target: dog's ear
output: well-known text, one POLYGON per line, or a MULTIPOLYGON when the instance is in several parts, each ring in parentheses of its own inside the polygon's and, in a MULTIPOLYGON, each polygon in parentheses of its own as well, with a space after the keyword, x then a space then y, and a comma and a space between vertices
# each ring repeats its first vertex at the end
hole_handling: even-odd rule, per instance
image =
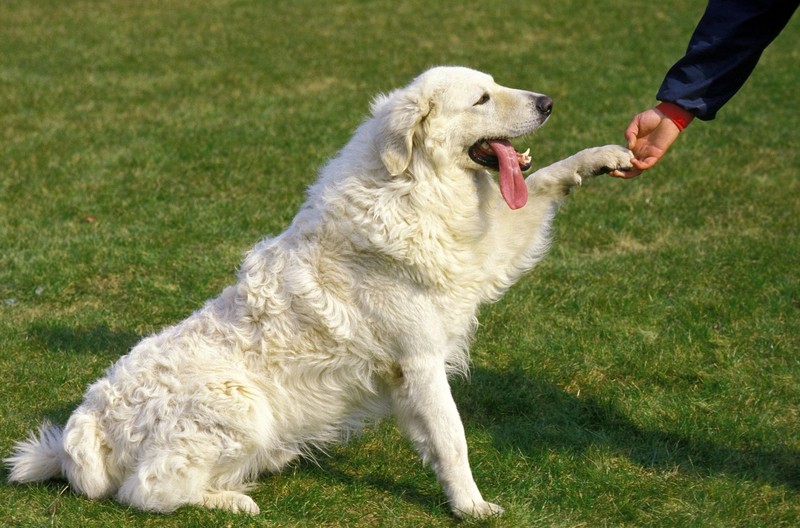
POLYGON ((378 121, 378 126, 375 138, 375 145, 383 163, 392 176, 404 173, 412 160, 413 138, 416 131, 430 111, 430 102, 413 86, 406 88, 394 91, 387 96, 379 96, 372 104, 373 115, 378 121))

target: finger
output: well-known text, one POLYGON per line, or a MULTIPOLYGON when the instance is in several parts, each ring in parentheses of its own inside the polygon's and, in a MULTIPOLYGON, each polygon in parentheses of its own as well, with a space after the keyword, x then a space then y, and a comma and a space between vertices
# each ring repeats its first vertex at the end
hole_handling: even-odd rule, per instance
POLYGON ((658 158, 654 156, 650 156, 642 160, 635 158, 631 160, 632 163, 636 169, 642 170, 646 170, 653 167, 658 161, 658 158))
POLYGON ((628 127, 625 132, 625 136, 627 143, 628 148, 631 150, 635 147, 637 139, 639 129, 637 124, 634 120, 628 127))
POLYGON ((620 170, 615 170, 609 173, 610 176, 622 179, 631 179, 637 176, 644 171, 635 168, 624 171, 620 170))

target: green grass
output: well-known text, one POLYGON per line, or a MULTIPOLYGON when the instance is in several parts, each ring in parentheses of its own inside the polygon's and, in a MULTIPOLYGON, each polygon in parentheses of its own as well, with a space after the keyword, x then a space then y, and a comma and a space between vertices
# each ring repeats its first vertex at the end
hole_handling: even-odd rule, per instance
MULTIPOLYGON (((528 142, 540 166, 584 147, 620 141, 630 116, 651 104, 664 71, 679 57, 703 5, 687 0, 647 3, 623 0, 465 4, 461 2, 263 2, 247 0, 101 2, 8 0, 0 4, 0 387, 0 452, 5 453, 44 417, 64 422, 88 384, 142 336, 181 319, 232 281, 241 256, 259 237, 280 232, 293 217, 318 167, 346 142, 376 93, 401 85, 432 64, 463 64, 490 72, 503 84, 545 92, 556 100, 553 119, 528 142)), ((473 349, 473 377, 452 383, 468 435, 474 474, 486 498, 506 506, 507 516, 484 524, 453 521, 431 471, 423 467, 389 420, 344 446, 260 481, 253 494, 263 513, 252 519, 187 507, 170 516, 142 514, 110 501, 90 501, 72 494, 61 481, 31 486, 0 485, 0 526, 540 526, 787 527, 800 525, 800 179, 800 99, 797 95, 800 27, 795 19, 764 56, 752 79, 713 123, 694 123, 659 166, 634 181, 596 179, 571 196, 556 220, 557 242, 547 259, 497 304, 484 308, 473 349)))

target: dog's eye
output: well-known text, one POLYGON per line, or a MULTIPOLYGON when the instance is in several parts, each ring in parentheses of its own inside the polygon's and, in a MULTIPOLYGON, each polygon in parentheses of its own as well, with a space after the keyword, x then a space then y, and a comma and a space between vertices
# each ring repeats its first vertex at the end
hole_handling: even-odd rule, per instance
POLYGON ((488 93, 484 93, 481 97, 473 106, 483 105, 483 104, 487 103, 490 99, 490 97, 488 93))

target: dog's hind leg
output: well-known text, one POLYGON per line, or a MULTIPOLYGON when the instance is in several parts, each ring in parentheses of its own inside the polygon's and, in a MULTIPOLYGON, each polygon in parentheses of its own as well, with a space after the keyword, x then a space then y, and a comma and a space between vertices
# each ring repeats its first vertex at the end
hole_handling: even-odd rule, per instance
POLYGON ((250 497, 238 491, 231 490, 211 489, 210 481, 206 461, 199 462, 194 457, 171 454, 151 459, 140 465, 136 472, 130 475, 122 485, 117 495, 118 500, 142 510, 169 513, 185 505, 196 505, 212 508, 226 509, 235 513, 259 514, 259 507, 250 497))
POLYGON ((192 468, 187 457, 168 455, 157 457, 150 457, 142 462, 123 482, 117 494, 117 498, 121 503, 128 504, 141 510, 168 513, 188 504, 202 504, 204 490, 209 476, 198 468, 192 468))
POLYGON ((158 440, 164 431, 154 430, 147 445, 143 445, 138 458, 138 464, 123 482, 117 495, 119 501, 146 511, 171 512, 185 505, 194 505, 252 514, 259 514, 259 508, 253 500, 242 492, 247 487, 246 482, 258 474, 264 461, 241 442, 220 432, 196 431, 188 423, 174 428, 172 436, 158 440))

